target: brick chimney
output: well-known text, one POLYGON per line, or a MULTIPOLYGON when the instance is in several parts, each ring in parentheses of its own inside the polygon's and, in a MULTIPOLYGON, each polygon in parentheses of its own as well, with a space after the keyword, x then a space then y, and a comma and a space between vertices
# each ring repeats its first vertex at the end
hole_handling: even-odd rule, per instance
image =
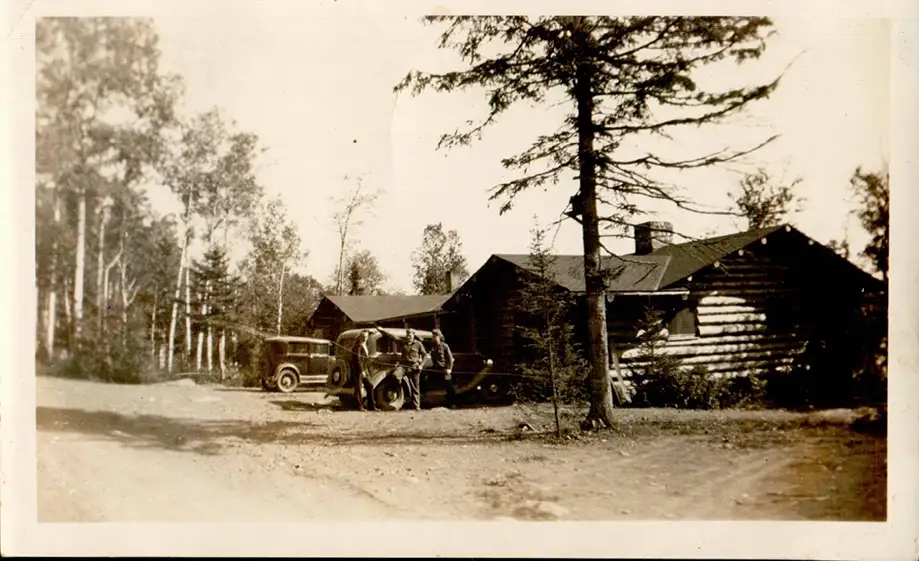
POLYGON ((445 273, 445 284, 447 293, 452 293, 459 288, 459 276, 454 270, 450 270, 445 273))
POLYGON ((652 221, 636 225, 634 228, 635 250, 635 254, 641 255, 648 254, 661 247, 672 244, 673 226, 671 222, 652 221))

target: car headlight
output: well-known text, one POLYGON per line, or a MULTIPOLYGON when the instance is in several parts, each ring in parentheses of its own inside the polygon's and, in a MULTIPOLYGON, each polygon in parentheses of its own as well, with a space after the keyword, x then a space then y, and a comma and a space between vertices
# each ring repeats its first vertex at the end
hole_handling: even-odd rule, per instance
POLYGON ((486 359, 485 363, 487 367, 488 366, 492 366, 493 364, 493 363, 492 359, 486 359))

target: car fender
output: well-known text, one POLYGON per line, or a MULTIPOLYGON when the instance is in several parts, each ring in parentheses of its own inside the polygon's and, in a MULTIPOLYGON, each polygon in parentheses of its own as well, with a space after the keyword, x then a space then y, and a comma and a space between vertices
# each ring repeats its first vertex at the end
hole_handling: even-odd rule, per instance
POLYGON ((370 375, 368 379, 372 388, 376 388, 377 385, 385 379, 390 376, 394 378, 398 381, 401 381, 404 375, 404 369, 400 366, 388 366, 377 370, 370 375))
POLYGON ((479 384, 485 379, 490 372, 493 366, 493 361, 490 359, 486 359, 485 366, 477 372, 464 384, 455 388, 456 393, 459 394, 467 392, 476 389, 479 384))

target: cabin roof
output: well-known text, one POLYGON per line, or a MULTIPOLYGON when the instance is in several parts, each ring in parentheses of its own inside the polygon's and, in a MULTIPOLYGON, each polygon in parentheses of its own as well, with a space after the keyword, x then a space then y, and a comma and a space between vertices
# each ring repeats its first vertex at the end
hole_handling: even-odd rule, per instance
MULTIPOLYGON (((803 241, 816 242, 790 225, 780 225, 771 227, 750 230, 733 234, 663 246, 648 254, 616 256, 602 256, 601 268, 607 272, 607 291, 626 294, 667 291, 676 283, 742 249, 777 232, 785 231, 803 241)), ((553 273, 557 284, 575 293, 582 293, 586 291, 582 255, 554 255, 553 273)), ((529 254, 495 254, 489 261, 501 260, 528 271, 534 271, 529 254)), ((877 281, 858 267, 820 244, 816 244, 823 249, 825 256, 840 262, 850 271, 857 272, 866 279, 877 281)))
MULTIPOLYGON (((607 286, 609 291, 621 292, 636 291, 653 291, 657 289, 671 259, 668 255, 650 255, 621 257, 615 256, 603 256, 601 260, 601 268, 608 272, 607 286)), ((557 284, 573 292, 582 292, 586 290, 583 255, 554 255, 553 272, 557 284)), ((511 263, 525 270, 534 271, 529 254, 499 254, 494 257, 511 263)))
POLYGON ((361 323, 381 321, 437 312, 451 295, 400 295, 396 296, 388 295, 383 296, 375 295, 327 295, 326 298, 353 322, 361 323))
POLYGON ((663 246, 652 252, 649 256, 670 257, 668 265, 660 280, 659 288, 664 288, 687 277, 700 270, 713 264, 727 256, 785 227, 785 225, 751 230, 733 234, 663 246))

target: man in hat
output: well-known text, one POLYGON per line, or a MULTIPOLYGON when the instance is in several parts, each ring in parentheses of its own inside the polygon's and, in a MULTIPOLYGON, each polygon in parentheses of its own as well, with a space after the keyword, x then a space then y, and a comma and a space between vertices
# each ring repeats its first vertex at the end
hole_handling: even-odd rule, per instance
POLYGON ((411 405, 414 410, 420 410, 420 404, 421 400, 420 391, 420 383, 421 373, 427 354, 421 341, 415 335, 414 329, 408 328, 406 333, 406 337, 404 342, 401 361, 406 371, 406 379, 408 384, 409 394, 411 405))
POLYGON ((431 351, 431 355, 433 364, 433 369, 439 377, 438 381, 446 392, 446 397, 445 406, 451 408, 455 405, 456 392, 452 379, 452 369, 454 361, 451 349, 444 339, 443 334, 439 329, 433 329, 433 342, 431 351))
POLYGON ((367 345, 367 341, 369 337, 369 331, 363 330, 356 340, 352 349, 350 370, 352 375, 352 379, 354 396, 357 402, 359 411, 365 410, 365 406, 362 397, 363 389, 366 388, 368 407, 371 411, 376 409, 372 388, 367 378, 369 375, 369 351, 367 345))

